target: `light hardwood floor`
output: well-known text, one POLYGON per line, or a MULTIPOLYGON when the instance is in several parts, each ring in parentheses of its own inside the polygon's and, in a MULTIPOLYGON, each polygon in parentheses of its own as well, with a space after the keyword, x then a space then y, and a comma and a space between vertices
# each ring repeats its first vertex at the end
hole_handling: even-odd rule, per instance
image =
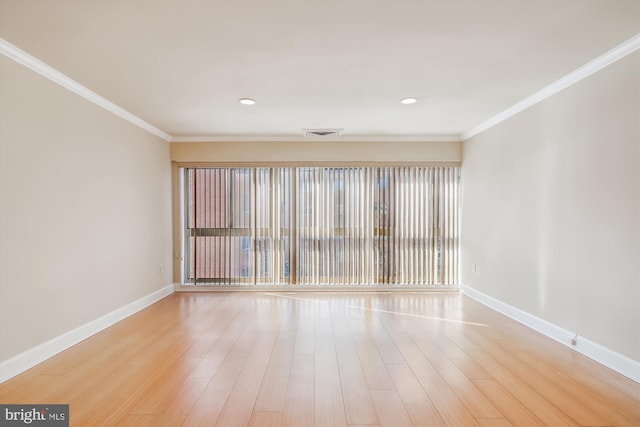
POLYGON ((179 293, 168 297, 20 375, 0 385, 0 403, 70 403, 71 426, 165 426, 427 426, 474 427, 535 426, 640 426, 640 385, 507 318, 458 293, 303 293, 179 293))

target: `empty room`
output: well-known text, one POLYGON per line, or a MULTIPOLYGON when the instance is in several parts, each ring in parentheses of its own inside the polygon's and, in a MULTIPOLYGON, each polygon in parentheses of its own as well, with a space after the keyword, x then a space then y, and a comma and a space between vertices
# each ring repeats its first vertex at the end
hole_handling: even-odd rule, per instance
POLYGON ((0 0, 0 426, 232 426, 640 427, 640 0, 244 0, 0 0))

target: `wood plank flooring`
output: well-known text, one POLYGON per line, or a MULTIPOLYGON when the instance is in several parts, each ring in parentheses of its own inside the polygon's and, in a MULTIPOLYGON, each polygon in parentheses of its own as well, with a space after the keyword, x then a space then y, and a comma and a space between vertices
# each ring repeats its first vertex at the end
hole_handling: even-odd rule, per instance
POLYGON ((176 293, 18 376, 0 385, 0 403, 69 403, 72 426, 328 426, 391 426, 475 427, 540 426, 640 426, 640 385, 456 292, 271 293, 262 292, 176 293))

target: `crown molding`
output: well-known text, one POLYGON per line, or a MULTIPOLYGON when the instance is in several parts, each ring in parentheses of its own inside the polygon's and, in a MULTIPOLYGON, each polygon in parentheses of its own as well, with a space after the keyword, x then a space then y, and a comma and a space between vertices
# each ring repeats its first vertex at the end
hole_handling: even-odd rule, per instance
POLYGON ((169 142, 307 142, 314 141, 337 142, 463 142, 478 134, 487 130, 530 107, 550 97, 596 72, 640 49, 640 33, 597 58, 526 98, 479 125, 459 135, 455 134, 410 136, 314 137, 280 136, 222 136, 218 135, 172 136, 138 117, 96 93, 0 37, 0 53, 78 95, 142 129, 169 142))
POLYGON ((640 48, 640 34, 636 34, 635 36, 626 41, 600 56, 526 98, 510 107, 483 123, 465 132, 461 136, 461 140, 465 141, 476 135, 489 129, 530 107, 550 97, 596 72, 606 67, 632 53, 640 48))
POLYGON ((208 136, 175 136, 171 138, 171 142, 179 143, 194 142, 297 142, 301 143, 308 142, 461 142, 461 135, 449 134, 447 135, 400 136, 359 136, 315 137, 293 136, 208 136))
POLYGON ((0 53, 20 64, 32 70, 53 82, 112 113, 121 118, 150 133, 167 141, 171 141, 171 136, 165 132, 159 129, 96 93, 36 58, 10 43, 4 39, 0 38, 0 53))

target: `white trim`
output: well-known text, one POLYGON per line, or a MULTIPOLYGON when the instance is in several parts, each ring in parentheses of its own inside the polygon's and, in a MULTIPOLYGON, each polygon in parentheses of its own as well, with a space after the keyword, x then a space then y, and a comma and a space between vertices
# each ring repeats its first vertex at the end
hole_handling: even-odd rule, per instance
POLYGON ((97 105, 131 123, 169 142, 294 142, 317 141, 346 142, 463 142, 480 133, 502 122, 524 110, 550 97, 620 59, 640 49, 640 33, 609 51, 503 111, 481 124, 461 134, 402 136, 323 137, 261 136, 222 136, 218 135, 172 136, 136 116, 77 82, 0 37, 0 53, 97 105))
POLYGON ((5 381, 44 361, 116 323, 173 293, 175 287, 171 284, 164 287, 152 293, 85 324, 26 351, 5 361, 0 364, 0 383, 5 381))
POLYGON ((461 290, 464 294, 530 328, 574 350, 635 381, 640 383, 640 362, 623 355, 581 336, 578 337, 576 345, 571 344, 572 339, 578 335, 545 320, 528 313, 465 285, 461 285, 461 290))
POLYGON ((175 136, 171 138, 171 142, 276 142, 297 142, 301 143, 310 142, 320 142, 324 141, 333 142, 461 142, 461 136, 454 134, 446 134, 444 135, 401 136, 359 136, 315 137, 293 136, 241 136, 237 135, 225 136, 175 136))
POLYGON ((640 48, 640 33, 635 36, 558 80, 510 107, 481 124, 463 133, 461 136, 463 142, 478 134, 498 124, 532 106, 550 97, 585 78, 632 53, 640 48))
POLYGON ((32 70, 59 85, 95 104, 123 119, 144 130, 167 141, 171 141, 171 136, 168 134, 129 112, 112 102, 94 92, 72 79, 10 43, 0 37, 0 53, 22 65, 32 70))

